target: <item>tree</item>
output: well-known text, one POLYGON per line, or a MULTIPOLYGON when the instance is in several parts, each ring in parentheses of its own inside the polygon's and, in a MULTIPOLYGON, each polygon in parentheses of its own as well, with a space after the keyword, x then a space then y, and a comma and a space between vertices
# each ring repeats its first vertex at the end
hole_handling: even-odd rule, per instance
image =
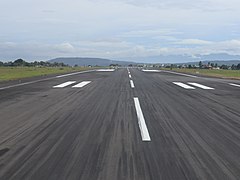
POLYGON ((237 69, 237 65, 236 67, 233 63, 231 67, 232 70, 236 70, 237 69))
POLYGON ((237 66, 237 70, 240 70, 240 62, 237 66))
POLYGON ((199 61, 199 68, 202 68, 202 61, 199 61))
POLYGON ((15 66, 23 66, 27 64, 27 62, 26 62, 22 59, 18 59, 14 61, 13 64, 15 66))
POLYGON ((224 69, 228 69, 228 66, 227 65, 223 65, 219 68, 224 69))

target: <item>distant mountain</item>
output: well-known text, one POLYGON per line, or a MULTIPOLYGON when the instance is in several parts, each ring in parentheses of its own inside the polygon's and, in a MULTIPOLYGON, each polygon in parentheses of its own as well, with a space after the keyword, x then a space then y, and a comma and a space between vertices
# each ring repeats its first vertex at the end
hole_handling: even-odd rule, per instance
POLYGON ((222 60, 227 62, 223 62, 224 64, 228 63, 227 61, 229 61, 230 65, 232 62, 236 62, 232 64, 236 64, 240 59, 240 55, 232 55, 225 53, 215 53, 217 54, 201 55, 198 54, 194 56, 186 55, 188 54, 182 55, 163 55, 144 57, 136 57, 122 58, 121 60, 129 59, 127 60, 143 63, 154 63, 152 64, 159 63, 178 63, 180 64, 186 62, 190 62, 193 64, 194 62, 198 63, 200 61, 219 61, 220 64, 222 60))
POLYGON ((212 60, 221 61, 225 61, 236 60, 240 60, 240 55, 232 55, 225 53, 220 53, 216 54, 202 55, 197 55, 195 56, 203 60, 210 61, 208 60, 214 61, 212 60))
POLYGON ((136 64, 135 62, 123 61, 118 61, 106 59, 98 58, 90 58, 72 57, 66 57, 62 58, 56 58, 48 61, 51 62, 55 62, 67 64, 71 66, 77 65, 80 66, 87 66, 89 65, 94 66, 98 65, 99 66, 109 66, 111 64, 118 64, 123 66, 131 64, 136 64))

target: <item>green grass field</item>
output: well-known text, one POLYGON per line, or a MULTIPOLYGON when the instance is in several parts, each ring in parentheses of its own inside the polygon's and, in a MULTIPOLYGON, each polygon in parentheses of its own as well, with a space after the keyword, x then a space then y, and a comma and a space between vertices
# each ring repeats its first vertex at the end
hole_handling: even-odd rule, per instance
POLYGON ((46 75, 63 73, 79 71, 88 70, 92 68, 85 67, 87 68, 79 67, 0 67, 0 82, 2 81, 13 80, 30 77, 38 76, 42 76, 46 75))
POLYGON ((240 79, 240 70, 225 70, 219 69, 221 70, 207 69, 190 69, 184 68, 186 69, 180 69, 174 68, 173 71, 185 73, 189 73, 199 75, 204 75, 216 77, 229 78, 240 79))

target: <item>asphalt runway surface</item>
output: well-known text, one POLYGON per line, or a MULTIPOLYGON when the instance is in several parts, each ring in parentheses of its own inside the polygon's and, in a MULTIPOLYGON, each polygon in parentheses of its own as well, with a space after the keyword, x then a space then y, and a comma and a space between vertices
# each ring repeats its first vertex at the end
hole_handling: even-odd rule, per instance
POLYGON ((6 180, 132 180, 234 180, 240 179, 240 81, 190 76, 165 72, 144 72, 138 69, 124 68, 112 72, 102 71, 95 71, 58 77, 53 77, 21 83, 11 82, 0 84, 0 180, 6 180))

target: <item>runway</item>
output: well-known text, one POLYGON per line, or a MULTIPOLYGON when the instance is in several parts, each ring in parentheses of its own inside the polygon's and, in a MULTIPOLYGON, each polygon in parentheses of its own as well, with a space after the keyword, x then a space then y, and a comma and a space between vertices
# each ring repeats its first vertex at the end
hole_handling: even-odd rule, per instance
POLYGON ((68 180, 186 180, 214 180, 239 179, 240 175, 240 81, 192 76, 164 71, 144 71, 133 68, 121 68, 114 71, 104 70, 92 71, 54 76, 25 81, 18 83, 14 81, 0 84, 0 180, 68 180))

